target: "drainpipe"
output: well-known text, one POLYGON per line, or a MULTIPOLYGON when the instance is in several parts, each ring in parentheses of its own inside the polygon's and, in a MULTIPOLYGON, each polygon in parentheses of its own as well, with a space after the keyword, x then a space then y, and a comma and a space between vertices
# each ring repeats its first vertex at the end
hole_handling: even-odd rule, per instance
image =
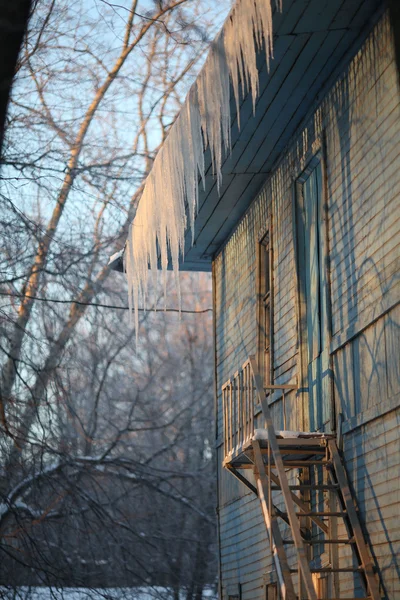
POLYGON ((219 498, 220 496, 219 491, 220 483, 219 479, 218 456, 218 451, 216 444, 219 433, 217 429, 218 417, 218 413, 217 364, 216 333, 216 281, 215 264, 213 259, 212 264, 212 288, 213 310, 213 343, 214 365, 214 422, 215 430, 214 434, 215 462, 215 468, 217 480, 217 499, 216 513, 217 525, 217 537, 218 575, 218 594, 219 600, 222 600, 222 582, 221 559, 221 548, 220 525, 219 498))

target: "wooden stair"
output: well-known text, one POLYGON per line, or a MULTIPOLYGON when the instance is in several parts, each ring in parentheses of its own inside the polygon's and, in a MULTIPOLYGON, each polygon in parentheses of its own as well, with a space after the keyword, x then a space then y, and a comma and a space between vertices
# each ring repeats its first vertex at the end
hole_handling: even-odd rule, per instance
POLYGON ((225 460, 224 466, 259 497, 273 557, 282 600, 350 600, 348 592, 341 597, 337 597, 337 584, 332 584, 328 596, 316 589, 316 575, 336 577, 338 573, 352 573, 359 578, 365 600, 381 600, 380 584, 367 542, 363 533, 355 501, 352 495, 344 465, 334 435, 315 433, 299 434, 287 432, 275 432, 268 403, 254 357, 250 357, 256 392, 261 405, 266 427, 244 445, 240 454, 225 460), (312 549, 318 545, 331 548, 329 556, 335 556, 335 560, 329 560, 327 565, 314 565, 311 559, 312 549), (338 552, 333 549, 343 543, 351 548, 355 563, 354 567, 338 565, 338 552), (329 510, 312 509, 314 504, 326 503, 320 497, 329 493, 329 510), (343 523, 347 534, 346 538, 332 537, 332 531, 336 533, 339 522, 343 523), (301 477, 300 483, 294 485, 289 482, 288 473, 292 473, 296 468, 301 477), (283 522, 289 525, 291 538, 283 539, 279 524, 283 522), (244 476, 242 469, 253 469, 256 482, 256 487, 244 476), (274 503, 276 492, 281 494, 280 499, 284 501, 285 510, 280 510, 274 503), (294 546, 297 568, 293 568, 293 557, 288 556, 287 551, 294 546), (296 589, 293 577, 296 573, 299 584, 296 589))

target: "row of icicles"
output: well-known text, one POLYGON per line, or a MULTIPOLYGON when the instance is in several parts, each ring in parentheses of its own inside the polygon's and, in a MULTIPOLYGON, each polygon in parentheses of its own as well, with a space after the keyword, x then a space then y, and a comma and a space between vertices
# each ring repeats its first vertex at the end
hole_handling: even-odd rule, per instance
POLYGON ((210 148, 213 170, 219 190, 222 178, 222 158, 231 149, 230 129, 231 125, 230 102, 230 81, 234 92, 239 127, 239 88, 244 93, 251 92, 254 110, 258 93, 258 73, 256 61, 258 51, 265 46, 268 68, 272 50, 272 15, 271 0, 238 0, 227 19, 221 32, 213 43, 205 64, 196 81, 191 88, 179 115, 157 155, 149 175, 133 221, 130 226, 128 239, 124 254, 124 265, 128 282, 129 306, 133 310, 136 335, 138 331, 138 303, 146 307, 150 277, 156 279, 157 270, 161 266, 165 281, 169 260, 175 274, 179 297, 179 282, 178 278, 179 260, 183 258, 185 235, 188 223, 194 240, 194 222, 198 206, 199 184, 205 185, 204 150, 210 148))

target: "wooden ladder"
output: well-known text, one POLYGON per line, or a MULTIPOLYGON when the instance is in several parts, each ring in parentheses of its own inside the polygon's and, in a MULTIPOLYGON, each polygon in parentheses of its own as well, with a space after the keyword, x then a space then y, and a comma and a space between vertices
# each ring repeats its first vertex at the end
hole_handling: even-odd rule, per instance
MULTIPOLYGON (((307 434, 307 439, 292 438, 282 440, 277 438, 268 403, 254 357, 250 357, 256 391, 266 425, 266 443, 254 438, 245 454, 253 464, 258 496, 260 501, 283 600, 325 600, 326 595, 321 597, 315 587, 313 579, 314 572, 322 574, 348 572, 358 573, 365 600, 381 600, 379 580, 361 526, 356 505, 352 496, 346 472, 333 435, 320 438, 322 434, 307 434), (357 566, 353 568, 341 568, 336 564, 318 568, 310 562, 310 551, 313 544, 332 545, 333 553, 338 544, 347 544, 351 546, 357 566), (297 468, 309 474, 311 468, 314 474, 326 472, 323 484, 302 480, 299 485, 290 485, 286 470, 297 468), (310 495, 331 491, 330 510, 313 510, 310 501, 310 495), (332 519, 341 519, 347 531, 347 539, 329 537, 332 519), (289 525, 292 539, 284 541, 279 526, 279 518, 289 525), (273 502, 273 493, 280 490, 286 510, 282 512, 273 502), (287 553, 287 547, 295 547, 297 569, 291 568, 287 553), (305 522, 313 525, 323 537, 310 537, 310 528, 304 529, 305 522), (298 574, 298 595, 296 595, 293 579, 294 572, 298 574), (309 501, 303 500, 295 494, 296 490, 302 492, 309 501)), ((335 591, 331 589, 328 595, 331 600, 340 600, 335 591)), ((346 593, 345 598, 351 600, 346 593)))

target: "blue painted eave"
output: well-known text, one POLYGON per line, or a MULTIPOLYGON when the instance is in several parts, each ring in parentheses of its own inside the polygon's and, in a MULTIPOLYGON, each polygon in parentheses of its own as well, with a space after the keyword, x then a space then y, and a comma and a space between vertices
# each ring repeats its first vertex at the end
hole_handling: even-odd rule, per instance
POLYGON ((265 58, 262 54, 258 57, 260 92, 254 115, 250 95, 242 98, 240 109, 240 131, 237 125, 237 114, 233 101, 231 105, 232 123, 232 151, 225 158, 223 169, 223 183, 219 194, 212 173, 210 157, 206 152, 207 175, 205 191, 200 190, 199 209, 195 222, 194 245, 190 231, 186 235, 185 259, 181 264, 181 270, 210 271, 212 259, 222 247, 255 197, 288 144, 307 116, 358 50, 370 30, 377 15, 383 8, 382 0, 283 0, 283 12, 274 12, 274 56, 268 73, 265 58))

